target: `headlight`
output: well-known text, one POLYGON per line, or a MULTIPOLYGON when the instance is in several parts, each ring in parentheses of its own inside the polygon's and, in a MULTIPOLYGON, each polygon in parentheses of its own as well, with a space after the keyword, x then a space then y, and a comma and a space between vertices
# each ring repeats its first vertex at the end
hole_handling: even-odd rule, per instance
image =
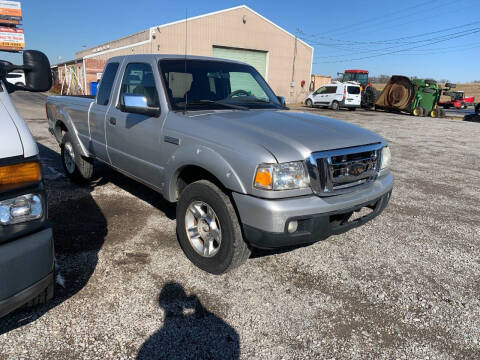
POLYGON ((381 161, 381 171, 390 167, 391 159, 391 154, 390 150, 388 146, 382 148, 381 161))
POLYGON ((301 161, 296 162, 292 162, 277 164, 262 164, 257 167, 257 169, 254 180, 254 187, 263 190, 287 190, 305 188, 309 186, 309 179, 305 164, 301 161))
POLYGON ((40 195, 34 194, 23 195, 9 199, 0 201, 0 225, 9 225, 29 221, 41 218, 43 214, 43 204, 40 195))

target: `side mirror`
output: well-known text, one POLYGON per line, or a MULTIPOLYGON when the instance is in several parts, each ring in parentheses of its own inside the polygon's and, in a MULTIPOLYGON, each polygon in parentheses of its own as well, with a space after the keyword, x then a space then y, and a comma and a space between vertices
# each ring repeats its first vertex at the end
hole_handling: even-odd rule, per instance
POLYGON ((160 114, 160 107, 149 107, 148 104, 147 99, 145 96, 138 94, 123 94, 122 97, 122 101, 120 106, 120 110, 124 112, 141 114, 150 116, 154 117, 158 117, 160 114))
POLYGON ((279 101, 282 107, 282 108, 286 108, 286 102, 284 97, 282 96, 277 96, 277 98, 279 101))
POLYGON ((39 92, 48 91, 52 86, 52 78, 50 64, 46 55, 39 51, 33 50, 25 50, 23 53, 23 65, 15 65, 6 61, 0 61, 0 77, 3 81, 9 93, 18 90, 22 90, 34 92, 39 92), (23 70, 25 77, 25 86, 20 86, 14 85, 6 81, 8 73, 16 69, 23 70))
POLYGON ((23 52, 23 63, 24 61, 23 69, 25 73, 25 90, 35 92, 39 92, 48 91, 52 86, 52 75, 49 61, 45 54, 39 51, 33 50, 27 50, 23 52))

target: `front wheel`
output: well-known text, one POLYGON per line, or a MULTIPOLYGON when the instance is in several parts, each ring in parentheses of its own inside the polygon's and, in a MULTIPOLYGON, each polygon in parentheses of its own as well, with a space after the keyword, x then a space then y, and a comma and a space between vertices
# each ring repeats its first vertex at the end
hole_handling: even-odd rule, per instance
POLYGON ((333 101, 331 105, 331 109, 335 111, 339 110, 339 106, 340 108, 338 101, 333 101))
POLYGON ((313 107, 313 103, 311 99, 307 99, 305 102, 305 105, 309 107, 313 107))
POLYGON ((83 183, 87 182, 92 178, 93 172, 93 159, 87 158, 82 157, 74 145, 69 133, 67 131, 62 139, 61 150, 61 154, 62 164, 65 172, 70 179, 75 182, 79 183, 83 183))
POLYGON ((179 243, 186 256, 194 265, 207 272, 214 274, 223 274, 241 265, 247 260, 251 252, 243 238, 241 228, 234 208, 229 197, 217 186, 208 180, 200 180, 189 185, 183 190, 178 201, 176 213, 177 223, 177 234, 179 243))

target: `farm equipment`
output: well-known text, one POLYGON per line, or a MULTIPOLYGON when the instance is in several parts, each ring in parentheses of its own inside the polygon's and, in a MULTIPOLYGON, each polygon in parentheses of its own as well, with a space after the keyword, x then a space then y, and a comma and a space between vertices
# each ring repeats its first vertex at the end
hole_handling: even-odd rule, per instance
POLYGON ((369 109, 373 108, 378 97, 378 92, 368 80, 368 74, 369 74, 367 70, 345 70, 344 73, 338 73, 342 75, 342 82, 354 81, 360 84, 361 88, 361 107, 364 108, 369 109))
POLYGON ((464 91, 453 91, 452 89, 456 87, 456 84, 446 83, 445 86, 446 87, 443 91, 443 95, 451 97, 449 101, 439 101, 439 105, 446 109, 452 108, 461 109, 466 109, 470 105, 474 105, 475 97, 469 97, 465 98, 464 91))
POLYGON ((410 79, 404 76, 396 75, 391 77, 375 104, 375 108, 393 111, 405 112, 415 116, 445 117, 445 113, 444 109, 439 109, 437 105, 443 90, 437 84, 435 80, 427 79, 410 79))

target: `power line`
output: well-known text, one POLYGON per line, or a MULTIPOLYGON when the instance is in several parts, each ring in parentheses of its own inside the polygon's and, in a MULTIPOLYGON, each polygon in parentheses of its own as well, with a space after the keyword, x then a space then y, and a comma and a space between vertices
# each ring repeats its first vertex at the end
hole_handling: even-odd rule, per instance
POLYGON ((449 37, 451 38, 439 40, 430 43, 426 45, 422 44, 423 45, 417 45, 409 48, 401 49, 396 50, 380 54, 379 54, 368 56, 357 58, 346 59, 342 60, 330 61, 324 61, 319 63, 337 63, 350 61, 354 61, 367 59, 384 56, 390 55, 398 53, 405 51, 419 48, 423 46, 433 45, 434 44, 442 42, 451 40, 457 38, 466 36, 474 34, 480 32, 480 28, 479 28, 467 34, 462 34, 454 36, 449 37))
MULTIPOLYGON (((407 36, 391 39, 386 40, 366 41, 357 41, 345 40, 327 37, 318 35, 308 34, 304 33, 303 31, 299 31, 299 33, 307 38, 320 38, 331 41, 340 42, 344 43, 346 45, 352 44, 359 45, 366 44, 364 45, 379 44, 385 44, 394 43, 398 41, 410 39, 427 36, 465 27, 474 25, 480 23, 480 21, 475 21, 470 23, 460 25, 431 32, 424 33, 407 36)), ((405 43, 404 41, 400 43, 405 43)))
MULTIPOLYGON (((476 27, 478 28, 474 28, 461 31, 427 39, 412 41, 400 46, 400 50, 402 50, 401 47, 423 43, 419 46, 428 46, 432 44, 436 43, 437 40, 441 41, 445 40, 446 41, 455 38, 469 35, 474 34, 480 31, 480 27, 476 27)), ((355 54, 364 53, 369 53, 373 52, 375 53, 382 52, 393 49, 398 49, 399 47, 397 44, 392 46, 384 47, 379 49, 375 49, 367 48, 369 49, 362 48, 358 49, 357 47, 355 54)), ((315 58, 331 58, 344 56, 345 54, 341 55, 318 56, 315 58)), ((317 44, 313 43, 316 45, 322 45, 321 43, 317 44)), ((336 45, 334 44, 328 44, 331 45, 336 45)))
MULTIPOLYGON (((347 25, 331 30, 325 32, 324 34, 335 33, 339 31, 344 29, 348 29, 348 31, 352 31, 359 26, 362 27, 362 25, 368 24, 369 26, 373 23, 384 20, 385 17, 392 15, 397 15, 400 13, 413 11, 411 5, 410 7, 401 9, 396 11, 389 12, 382 15, 377 16, 370 18, 364 20, 356 23, 347 25)), ((438 1, 433 0, 429 0, 416 5, 415 8, 416 9, 432 3, 438 3, 438 1)))

